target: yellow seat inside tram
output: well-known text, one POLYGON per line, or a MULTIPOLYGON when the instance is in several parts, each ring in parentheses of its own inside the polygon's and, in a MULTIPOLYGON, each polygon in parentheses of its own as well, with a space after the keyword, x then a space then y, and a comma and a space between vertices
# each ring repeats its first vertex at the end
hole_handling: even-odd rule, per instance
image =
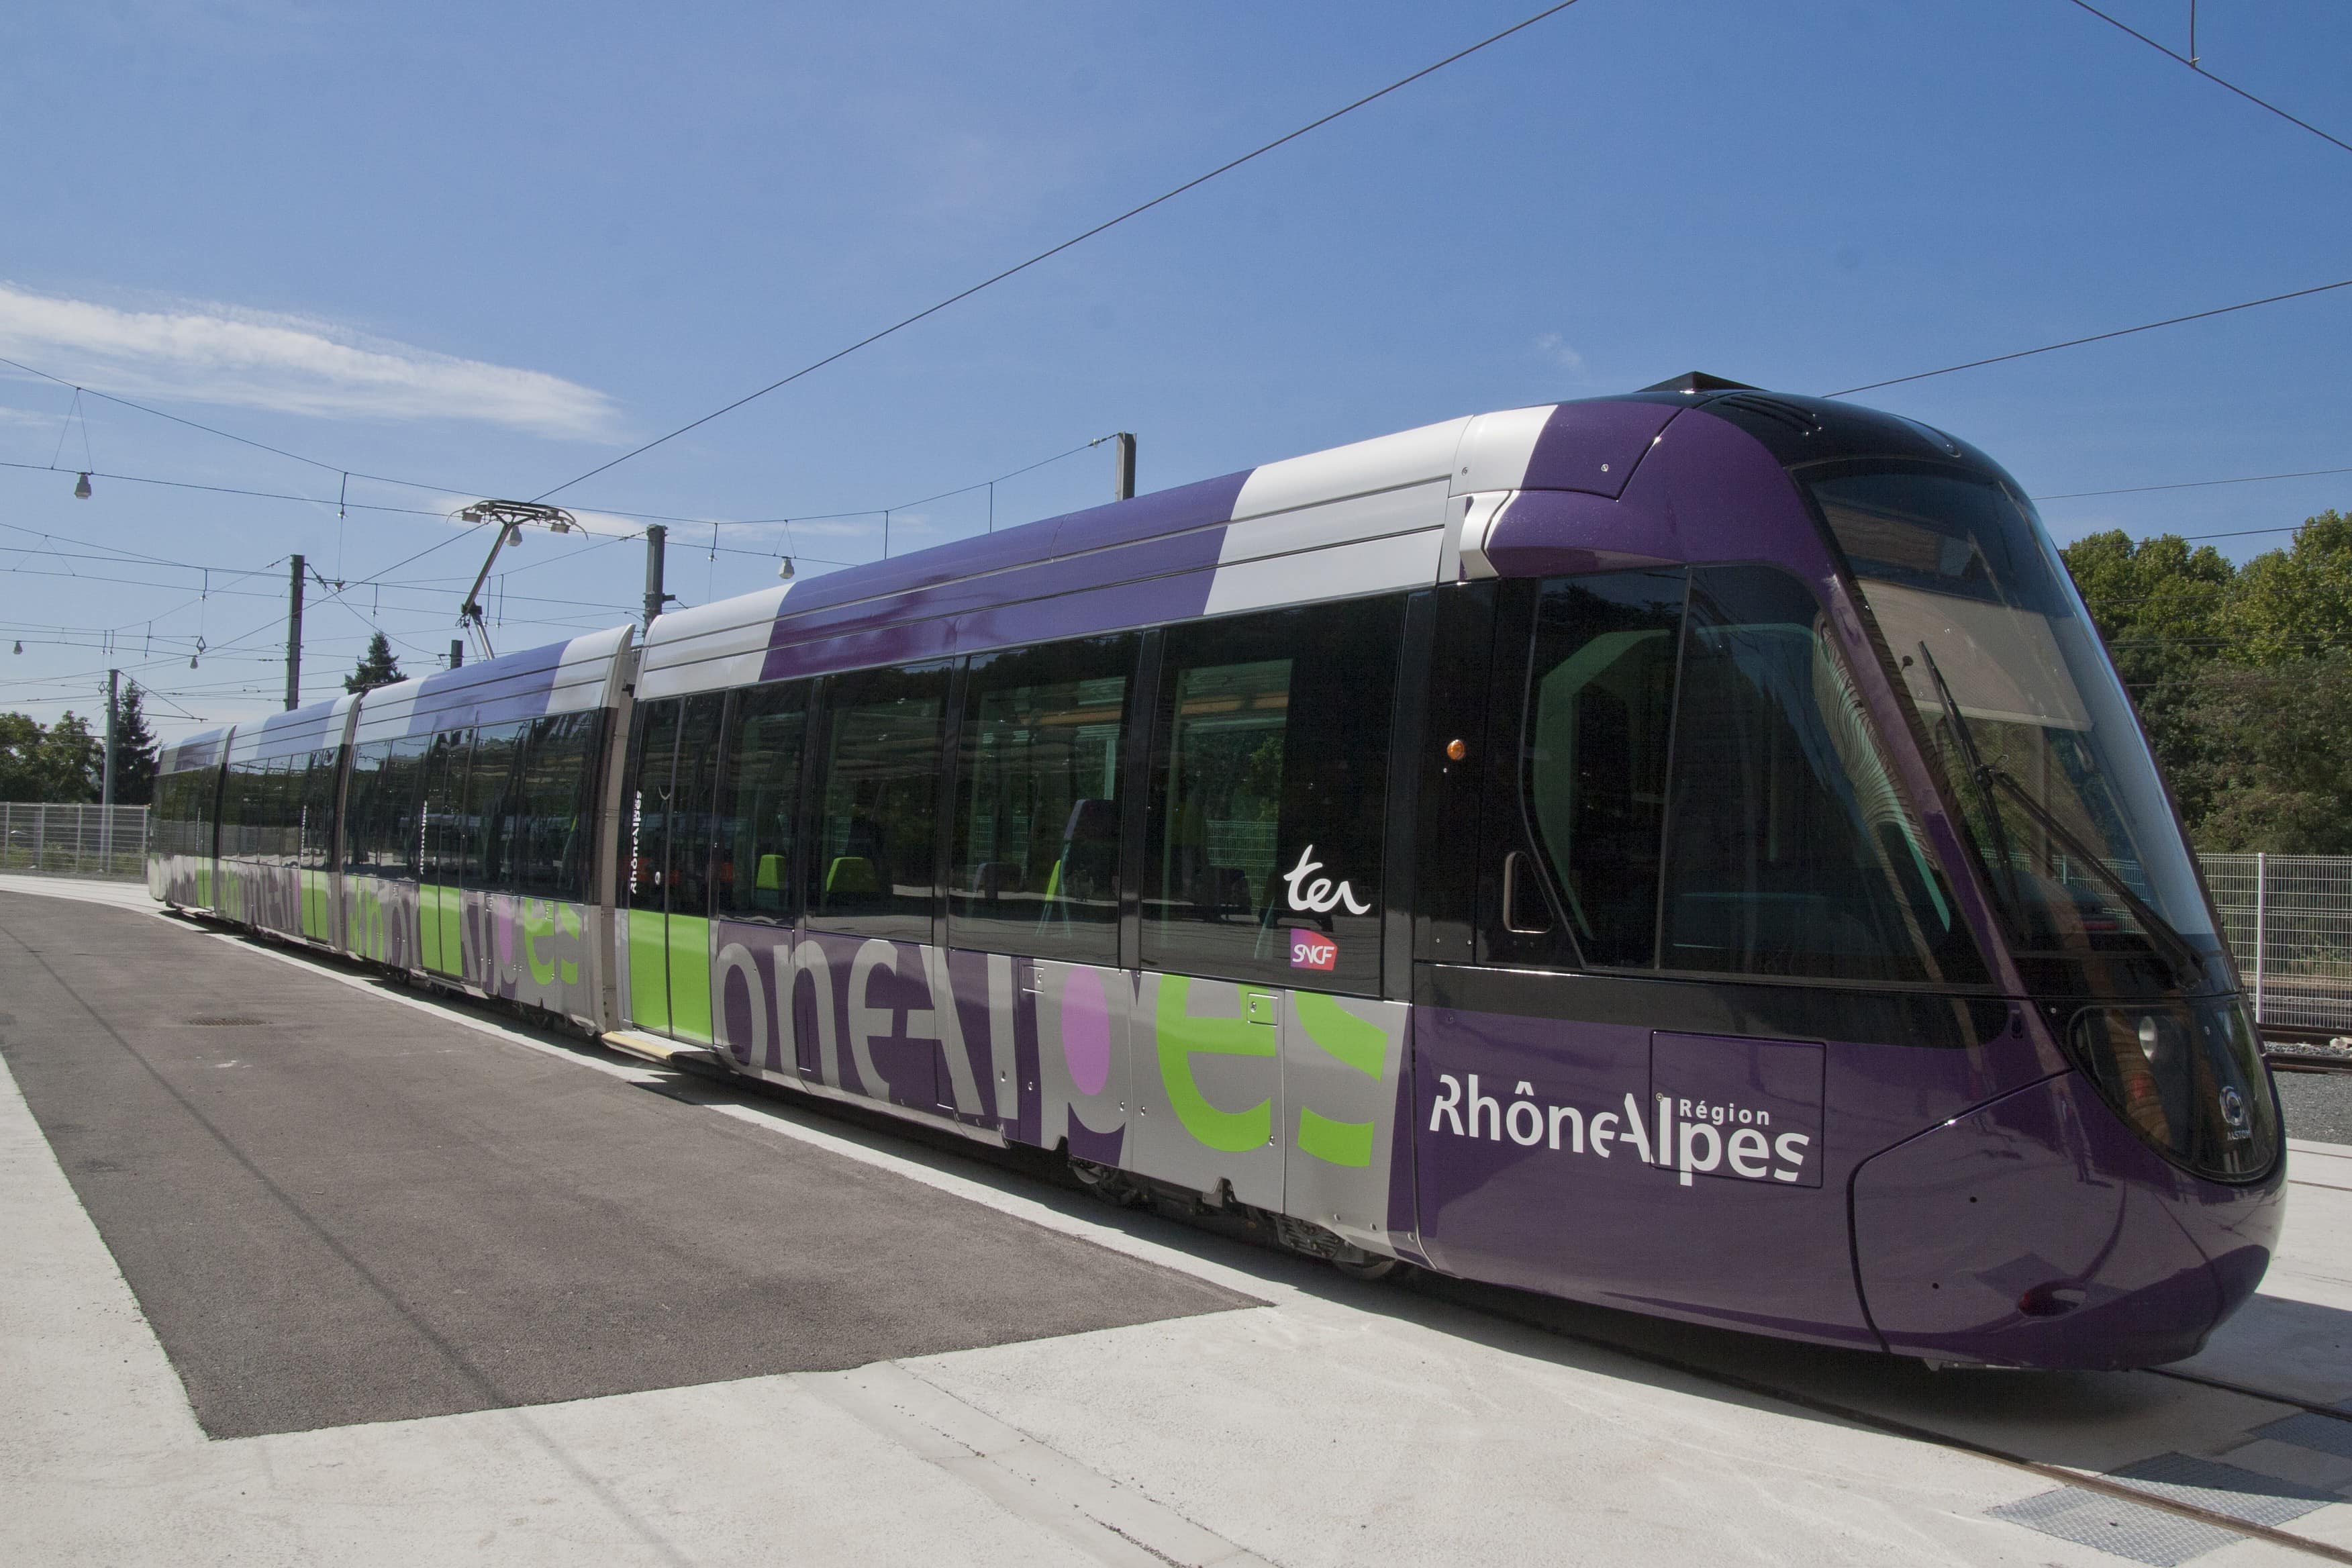
POLYGON ((837 858, 829 864, 824 884, 824 891, 827 895, 845 894, 873 894, 881 890, 872 862, 865 857, 846 856, 837 858))

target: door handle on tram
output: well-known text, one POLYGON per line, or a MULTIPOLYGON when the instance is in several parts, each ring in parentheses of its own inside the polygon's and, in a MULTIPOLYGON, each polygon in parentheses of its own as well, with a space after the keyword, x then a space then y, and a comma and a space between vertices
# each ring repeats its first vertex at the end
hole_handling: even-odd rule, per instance
POLYGON ((1550 910, 1534 880, 1538 874, 1524 851, 1513 850, 1506 855, 1502 879, 1502 919, 1506 930, 1516 934, 1538 935, 1549 933, 1553 928, 1550 910))

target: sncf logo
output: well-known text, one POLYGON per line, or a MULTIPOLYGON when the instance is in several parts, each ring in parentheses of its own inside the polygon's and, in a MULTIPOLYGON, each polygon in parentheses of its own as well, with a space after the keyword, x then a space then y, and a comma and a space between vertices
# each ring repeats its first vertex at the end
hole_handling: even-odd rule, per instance
POLYGON ((1327 972, 1335 969, 1337 955, 1336 942, 1313 931, 1294 929, 1290 933, 1290 967, 1327 972))

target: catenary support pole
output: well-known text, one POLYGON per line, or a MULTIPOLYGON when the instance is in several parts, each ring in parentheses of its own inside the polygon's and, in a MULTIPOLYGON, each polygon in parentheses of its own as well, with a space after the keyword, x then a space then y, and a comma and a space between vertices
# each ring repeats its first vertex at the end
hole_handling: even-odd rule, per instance
POLYGON ((102 872, 112 872, 112 832, 116 774, 120 700, 120 668, 110 668, 101 784, 100 863, 102 872))
POLYGON ((110 811, 114 804, 120 698, 120 668, 110 668, 101 786, 101 805, 110 811))
POLYGON ((2257 851, 2256 858, 2255 920, 2253 976, 2253 1014, 2258 1027, 2263 1019, 2263 1005, 2267 879, 2266 853, 2257 851))
POLYGON ((644 610, 644 623, 648 629, 661 613, 667 597, 664 585, 667 526, 653 523, 646 530, 646 558, 644 610))
POLYGON ((291 557, 286 668, 285 708, 289 711, 299 706, 301 638, 306 562, 304 556, 298 554, 291 557))
POLYGON ((1115 462, 1115 500, 1131 500, 1135 494, 1136 437, 1130 433, 1121 432, 1114 435, 1115 462))

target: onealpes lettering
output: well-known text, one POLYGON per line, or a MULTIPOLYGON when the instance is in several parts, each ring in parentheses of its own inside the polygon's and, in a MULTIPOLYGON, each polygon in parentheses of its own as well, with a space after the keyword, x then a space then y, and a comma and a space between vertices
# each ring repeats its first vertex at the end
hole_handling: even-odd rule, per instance
POLYGON ((1284 876, 1289 908, 1305 912, 1324 914, 1342 906, 1352 915, 1370 914, 1372 906, 1356 899, 1349 881, 1319 878, 1308 884, 1306 879, 1323 868, 1322 863, 1312 858, 1314 845, 1305 847, 1297 865, 1284 876))

